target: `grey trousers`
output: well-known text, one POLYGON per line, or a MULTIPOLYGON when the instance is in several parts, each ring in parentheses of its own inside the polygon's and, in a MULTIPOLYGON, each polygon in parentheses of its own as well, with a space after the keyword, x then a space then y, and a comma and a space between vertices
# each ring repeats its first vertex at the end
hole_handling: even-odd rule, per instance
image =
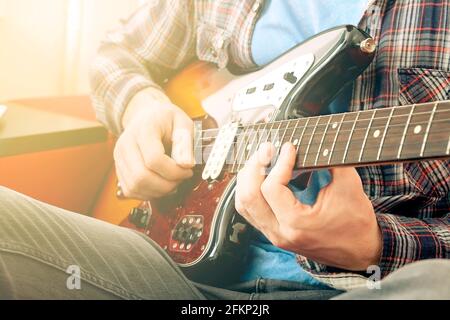
POLYGON ((42 203, 10 190, 0 187, 0 299, 86 299, 90 300, 119 299, 192 300, 215 299, 240 300, 299 299, 398 299, 450 299, 450 261, 430 261, 410 265, 393 274, 382 283, 381 290, 357 290, 346 293, 331 289, 327 290, 319 290, 296 283, 263 279, 246 283, 232 284, 226 288, 215 288, 192 282, 186 278, 182 272, 160 248, 148 238, 135 232, 42 203))

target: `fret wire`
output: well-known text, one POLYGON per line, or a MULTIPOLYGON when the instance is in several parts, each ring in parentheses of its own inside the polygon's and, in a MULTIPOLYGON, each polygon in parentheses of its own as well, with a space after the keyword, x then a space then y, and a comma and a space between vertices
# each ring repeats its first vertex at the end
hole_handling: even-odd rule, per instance
MULTIPOLYGON (((241 142, 240 145, 238 145, 238 151, 236 157, 236 158, 233 164, 232 169, 233 173, 236 169, 236 165, 237 166, 243 153, 245 152, 246 144, 246 139, 248 139, 247 133, 249 128, 245 129, 244 130, 244 134, 241 142)), ((239 143, 239 137, 237 137, 237 144, 240 144, 239 143)))
POLYGON ((336 145, 338 138, 339 135, 344 122, 344 120, 346 116, 346 114, 344 113, 342 118, 338 129, 336 135, 334 139, 333 145, 331 150, 330 155, 328 162, 328 164, 330 164, 332 159, 332 156, 335 150, 336 145))
POLYGON ((409 127, 416 105, 413 105, 409 114, 408 118, 400 144, 399 150, 398 152, 397 159, 399 159, 401 158, 401 154, 403 149, 403 145, 406 139, 406 135, 408 131, 409 127))
POLYGON ((257 127, 256 126, 247 139, 247 141, 244 146, 243 151, 239 160, 239 161, 238 165, 242 165, 246 163, 247 159, 247 153, 248 153, 252 152, 255 147, 258 137, 258 136, 260 132, 265 130, 268 124, 268 123, 264 122, 266 123, 259 123, 257 127))
POLYGON ((316 166, 318 162, 320 157, 322 147, 327 133, 329 129, 330 123, 331 125, 332 116, 329 116, 329 118, 327 126, 326 125, 325 130, 320 143, 318 153, 316 157, 315 164, 316 166))
MULTIPOLYGON (((417 146, 417 144, 413 142, 409 142, 411 143, 405 143, 405 146, 412 147, 417 146)), ((378 150, 378 146, 371 147, 367 146, 369 147, 365 150, 372 151, 378 150)), ((447 143, 447 139, 440 139, 436 141, 439 143, 447 143)), ((336 148, 336 151, 343 151, 346 149, 342 148, 336 148)), ((392 160, 398 159, 396 158, 398 157, 394 156, 393 155, 392 160)), ((315 152, 313 153, 310 154, 316 155, 317 153, 315 152)), ((376 160, 375 155, 373 156, 374 160, 376 160)), ((441 153, 445 153, 444 149, 441 153)), ((398 135, 399 137, 402 135, 398 135)), ((444 131, 442 131, 440 132, 444 132, 444 131)), ((373 153, 376 154, 376 152, 373 153)))
POLYGON ((298 120, 297 119, 296 124, 293 131, 292 132, 291 136, 289 140, 291 143, 294 142, 292 141, 295 134, 298 128, 298 126, 300 122, 300 120, 298 120))
POLYGON ((431 114, 427 127, 424 138, 423 144, 422 144, 420 156, 423 157, 428 139, 429 134, 435 115, 439 102, 436 102, 431 113, 431 114))
MULTIPOLYGON (((430 125, 430 120, 426 121, 411 122, 409 126, 414 125, 426 124, 430 125)), ((437 120, 433 119, 432 123, 437 123, 446 122, 450 120, 450 119, 437 120)), ((435 115, 436 115, 441 112, 445 112, 449 113, 450 111, 450 110, 441 111, 437 110, 436 109, 435 115)), ((208 143, 201 146, 198 146, 198 148, 203 148, 201 147, 212 145, 208 143)), ((367 129, 356 129, 352 131, 358 131, 365 130, 367 129)), ((393 126, 389 126, 389 128, 401 126, 399 125, 395 125, 393 126)), ((341 129, 341 133, 344 132, 348 132, 353 130, 348 130, 342 131, 341 129)), ((212 137, 207 139, 209 140, 213 140, 214 138, 212 137)), ((385 128, 385 126, 381 127, 381 126, 375 128, 385 128)), ((391 119, 396 117, 397 116, 392 116, 391 119)), ((391 109, 391 113, 395 110, 391 109)), ((420 114, 422 115, 426 113, 419 113, 420 114)), ((349 122, 351 121, 345 121, 345 123, 349 122)), ((385 130, 385 135, 387 131, 388 132, 390 132, 385 130)), ((408 115, 402 115, 405 117, 408 115)), ((385 118, 390 118, 388 117, 382 117, 385 118)), ((418 113, 417 113, 414 115, 418 115, 418 113)), ((307 118, 308 120, 312 118, 307 118)), ((292 129, 287 129, 290 130, 294 130, 292 129)), ((432 111, 428 112, 431 113, 431 112, 432 111)), ((380 119, 382 118, 377 118, 380 119)), ((257 126, 252 126, 255 127, 257 126)))
MULTIPOLYGON (((249 127, 245 129, 244 128, 244 133, 243 138, 241 142, 241 145, 238 146, 237 151, 236 158, 234 162, 232 167, 232 171, 236 170, 235 169, 235 167, 238 162, 241 155, 241 152, 245 152, 246 145, 245 140, 247 139, 248 135, 248 130, 251 128, 249 127), (244 148, 243 150, 241 149, 244 148)), ((239 139, 238 140, 239 142, 239 139)))
MULTIPOLYGON (((418 125, 427 124, 429 123, 428 120, 427 121, 413 122, 410 123, 410 127, 413 125, 418 125)), ((434 119, 433 124, 443 123, 441 122, 446 122, 446 123, 450 121, 450 119, 447 119, 443 120, 435 120, 434 119)), ((382 126, 372 127, 372 129, 384 129, 385 127, 385 125, 382 126)), ((398 124, 400 125, 393 125, 389 127, 391 128, 398 127, 402 126, 403 128, 403 124, 398 124)), ((359 129, 355 129, 356 132, 366 130, 366 128, 361 128, 359 129)), ((207 146, 211 144, 203 144, 200 146, 199 144, 198 147, 204 146, 202 147, 207 146)), ((345 131, 340 131, 343 132, 349 132, 352 130, 343 130, 345 131)), ((242 136, 242 134, 237 134, 236 137, 242 136)), ((288 130, 292 130, 295 128, 290 128, 292 129, 288 129, 288 130)), ((378 121, 381 118, 377 118, 378 121)), ((237 144, 237 142, 234 142, 234 144, 237 144)), ((204 139, 207 140, 211 140, 209 139, 204 139)), ((450 111, 450 110, 448 111, 449 113, 450 111)))
POLYGON ((309 143, 307 147, 307 149, 305 153, 304 161, 303 162, 303 166, 305 166, 308 156, 308 155, 311 145, 313 139, 316 131, 317 129, 317 125, 319 124, 321 117, 323 116, 317 118, 316 126, 315 124, 311 137, 309 143))
POLYGON ((302 131, 302 133, 297 145, 296 152, 298 155, 300 146, 301 145, 303 141, 304 135, 308 126, 309 126, 310 120, 312 118, 307 118, 307 121, 302 131))
MULTIPOLYGON (((430 122, 426 121, 424 122, 411 122, 409 126, 414 125, 428 124, 430 122)), ((441 123, 443 122, 447 123, 450 119, 446 120, 437 120, 433 121, 433 124, 441 123)), ((362 129, 357 129, 353 130, 356 132, 358 131, 367 130, 364 128, 360 128, 362 129)), ((198 146, 198 148, 209 146, 211 146, 208 144, 203 144, 202 146, 198 146)), ((391 128, 396 127, 403 126, 401 123, 400 125, 395 125, 389 127, 391 128)), ((374 127, 371 129, 378 128, 383 128, 386 126, 382 125, 384 126, 374 127)), ((341 133, 344 132, 349 132, 352 130, 344 130, 346 131, 341 131, 341 133)), ((236 142, 232 144, 234 145, 238 144, 236 142)), ((306 135, 307 138, 310 135, 306 135)), ((446 112, 450 112, 450 109, 449 111, 446 112)), ((380 119, 379 117, 378 119, 380 119)), ((367 121, 366 119, 365 121, 367 121)))
POLYGON ((259 128, 255 133, 255 137, 254 142, 251 143, 250 146, 251 147, 249 151, 248 155, 244 155, 244 161, 239 164, 242 165, 242 166, 246 164, 246 163, 255 152, 257 152, 258 149, 263 136, 264 135, 260 132, 264 132, 266 131, 268 126, 271 123, 267 122, 266 122, 261 130, 261 128, 259 128))
MULTIPOLYGON (((257 152, 260 147, 262 143, 263 133, 265 133, 268 125, 271 123, 269 122, 268 121, 264 127, 263 131, 264 132, 260 134, 260 139, 259 137, 258 142, 255 147, 255 151, 252 153, 247 157, 245 162, 247 162, 254 153, 257 152)), ((270 131, 272 131, 275 124, 275 122, 272 122, 271 128, 270 131)), ((269 141, 268 140, 269 134, 268 134, 265 142, 269 141)), ((245 163, 241 164, 244 165, 245 163)))
MULTIPOLYGON (((258 135, 259 130, 261 130, 261 124, 258 124, 253 137, 249 137, 249 140, 244 145, 242 156, 239 157, 237 165, 239 166, 237 167, 241 166, 244 161, 247 157, 246 155, 246 151, 250 145, 251 146, 256 140, 258 135), (247 144, 250 142, 250 138, 253 138, 251 144, 247 144)), ((267 125, 267 123, 265 123, 264 126, 265 128, 267 125)))
POLYGON ((370 120, 369 125, 366 131, 365 137, 363 143, 359 157, 359 161, 357 162, 361 162, 363 157, 364 151, 367 141, 371 128, 372 125, 377 111, 377 109, 375 109, 370 120))
POLYGON ((350 145, 354 132, 356 125, 360 117, 361 113, 361 111, 360 110, 357 114, 356 120, 355 118, 350 134, 350 135, 347 142, 346 148, 344 154, 342 163, 345 163, 348 153, 348 152, 350 145))
MULTIPOLYGON (((413 142, 408 142, 404 144, 404 146, 411 147, 416 147, 417 145, 417 143, 413 142)), ((369 144, 365 150, 372 151, 378 150, 378 146, 373 146, 372 148, 369 144)), ((435 141, 434 142, 443 144, 447 143, 447 139, 446 138, 442 138, 435 141)), ((336 151, 343 151, 346 149, 344 148, 338 148, 337 146, 336 151)), ((390 158, 394 160, 397 159, 396 155, 395 155, 390 158)), ((375 156, 376 152, 374 152, 373 157, 375 161, 376 159, 376 157, 375 156)), ((445 150, 442 150, 442 154, 445 154, 445 150)), ((439 132, 448 132, 443 130, 442 130, 439 132)), ((397 136, 399 137, 402 135, 400 134, 397 136)), ((314 153, 312 154, 316 155, 316 153, 314 153)), ((351 152, 355 152, 357 151, 353 151, 351 152)), ((386 145, 390 146, 389 144, 386 145)), ((445 148, 443 147, 442 147, 443 149, 445 148)))
POLYGON ((271 142, 271 143, 275 148, 275 152, 274 157, 277 157, 281 147, 281 144, 278 148, 276 145, 277 141, 278 143, 278 138, 282 123, 278 126, 278 129, 276 129, 276 133, 273 138, 275 139, 272 139, 272 131, 274 131, 275 123, 272 126, 271 130, 268 133, 266 142, 271 142), (276 141, 273 141, 274 140, 276 141))
MULTIPOLYGON (((417 145, 418 144, 412 143, 406 143, 405 146, 411 146, 413 147, 417 145)), ((366 149, 366 150, 370 151, 374 150, 372 151, 378 150, 378 147, 373 147, 373 148, 366 149)), ((378 161, 374 158, 373 160, 367 161, 367 163, 377 162, 378 161)), ((436 142, 438 143, 442 143, 443 141, 443 139, 441 139, 436 142)), ((308 166, 308 168, 311 167, 311 168, 316 167, 318 166, 315 165, 311 165, 313 166, 308 166)), ((438 132, 449 132, 446 130, 442 130, 438 132)), ((339 149, 337 148, 338 151, 341 151, 345 149, 339 149)), ((316 155, 316 153, 312 153, 312 155, 316 155)), ((306 168, 306 166, 303 166, 303 168, 306 168)), ((445 142, 447 142, 446 139, 445 142)), ((392 160, 394 160, 393 157, 392 160)), ((444 154, 444 151, 443 152, 444 154)))
MULTIPOLYGON (((407 105, 403 106, 398 106, 386 108, 383 108, 383 110, 392 109, 400 109, 409 108, 413 106, 411 105, 407 105)), ((292 123, 300 119, 304 119, 305 118, 300 118, 298 119, 283 120, 275 121, 276 122, 282 122, 286 123, 288 122, 292 123)), ((216 131, 216 132, 220 131, 219 127, 214 129, 209 129, 202 131, 205 132, 212 132, 216 131)), ((427 111, 414 114, 416 115, 422 115, 429 114, 433 111, 429 110, 431 111, 427 111)), ((446 101, 437 101, 438 106, 439 105, 443 104, 448 103, 450 104, 450 100, 446 101)), ((360 110, 359 112, 367 113, 373 111, 373 109, 368 109, 370 110, 360 110)), ((436 113, 448 112, 450 110, 442 110, 440 111, 436 111, 436 113)), ((428 104, 433 104, 431 103, 424 103, 416 106, 422 106, 428 104)), ((247 126, 250 127, 254 127, 258 124, 254 124, 247 126)), ((397 117, 402 117, 407 115, 400 115, 398 116, 394 116, 394 118, 397 117)), ((357 114, 356 110, 355 112, 346 112, 350 114, 353 113, 357 114)), ((382 119, 387 118, 389 117, 382 117, 378 119, 382 119)))
MULTIPOLYGON (((262 141, 263 135, 266 131, 267 127, 270 123, 271 122, 266 122, 261 134, 260 135, 260 139, 259 137, 258 142, 255 147, 253 152, 250 151, 248 156, 246 157, 246 161, 242 163, 238 164, 243 167, 255 153, 258 152, 259 149, 262 144, 262 141)), ((267 143, 270 136, 270 132, 272 131, 274 127, 276 122, 272 122, 271 128, 268 135, 267 133, 267 137, 265 143, 266 141, 267 143)), ((258 136, 258 130, 256 135, 255 133, 255 137, 258 136)), ((280 126, 281 128, 281 123, 280 126)))
MULTIPOLYGON (((278 143, 278 139, 280 131, 282 124, 280 123, 279 127, 278 127, 276 136, 275 137, 278 143)), ((282 138, 280 142, 279 140, 280 146, 278 147, 275 146, 276 148, 277 149, 275 154, 277 155, 279 152, 281 148, 283 139, 282 138)), ((286 129, 285 132, 286 134, 286 129)))
POLYGON ((281 145, 284 145, 285 142, 284 141, 285 138, 287 133, 288 128, 285 128, 284 131, 284 133, 281 139, 281 145))
POLYGON ((260 148, 262 144, 267 143, 268 143, 271 137, 271 134, 274 129, 275 125, 276 122, 273 122, 269 131, 266 135, 266 139, 263 143, 262 140, 258 145, 258 149, 260 148))
MULTIPOLYGON (((422 115, 431 114, 432 112, 433 111, 429 111, 425 112, 416 113, 415 116, 422 115)), ((282 123, 287 124, 288 130, 292 120, 283 120, 282 123)), ((204 133, 206 132, 219 131, 219 129, 209 129, 202 132, 204 133)), ((450 110, 443 110, 442 111, 438 111, 434 112, 437 114, 440 113, 449 112, 450 110)), ((406 117, 409 115, 399 115, 397 116, 393 116, 392 118, 406 117)), ((206 140, 215 139, 217 136, 216 137, 202 138, 202 140, 206 140)), ((390 117, 382 117, 376 120, 387 119, 390 117)), ((399 107, 395 107, 394 109, 397 109, 405 107, 403 106, 399 107)), ((253 127, 256 125, 252 125, 245 128, 253 127)), ((349 112, 351 113, 346 113, 348 114, 352 114, 357 112, 349 112)), ((349 123, 354 121, 347 121, 344 123, 349 123)), ((281 121, 277 121, 274 123, 278 123, 281 121)), ((323 126, 325 125, 320 125, 317 127, 323 126)), ((421 122, 417 124, 421 124, 423 122, 421 122)), ((360 111, 363 112, 368 112, 366 111, 360 111)), ((318 118, 316 117, 310 117, 313 118, 318 118)), ((446 120, 440 120, 443 121, 448 121, 446 120)), ((386 110, 388 109, 384 109, 382 110, 386 110)), ((374 110, 370 110, 368 111, 372 111, 374 110)), ((380 128, 382 127, 378 127, 376 128, 380 128)), ((366 120, 361 120, 364 121, 366 120)), ((427 123, 429 122, 424 122, 427 123)), ((364 130, 366 129, 361 129, 364 130)))
MULTIPOLYGON (((406 143, 405 146, 409 146, 412 147, 417 146, 417 144, 410 142, 412 143, 406 143)), ((376 147, 369 148, 366 150, 370 151, 374 151, 379 149, 378 148, 377 145, 376 147)), ((376 162, 375 157, 373 160, 367 161, 367 163, 376 162)), ((440 143, 442 143, 444 140, 445 139, 441 139, 437 141, 440 143)), ((395 159, 400 160, 402 159, 397 159, 396 157, 392 157, 394 158, 390 159, 394 161, 395 159)), ((316 167, 316 165, 310 165, 312 166, 308 166, 308 168, 311 167, 316 167)), ((337 149, 340 150, 345 150, 343 149, 337 149)), ((447 142, 446 139, 445 140, 445 142, 447 142)), ((317 153, 313 153, 314 155, 317 153)), ((443 153, 445 152, 443 151, 442 151, 443 153)), ((302 166, 305 167, 307 166, 302 166)), ((374 153, 375 155, 375 152, 374 153)))
POLYGON ((382 152, 384 145, 388 130, 389 130, 389 126, 392 120, 392 117, 395 109, 393 107, 391 111, 386 125, 385 128, 381 142, 380 147, 378 151, 377 160, 380 160, 382 152))

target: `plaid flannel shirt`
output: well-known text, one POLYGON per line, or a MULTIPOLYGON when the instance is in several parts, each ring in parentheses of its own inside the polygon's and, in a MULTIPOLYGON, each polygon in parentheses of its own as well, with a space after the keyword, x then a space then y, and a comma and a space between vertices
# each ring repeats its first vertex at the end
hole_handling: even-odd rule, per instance
MULTIPOLYGON (((110 33, 102 45, 92 70, 93 101, 99 119, 118 135, 121 131, 121 117, 130 99, 140 90, 150 87, 158 88, 164 80, 195 58, 215 63, 220 67, 233 65, 247 71, 255 66, 251 54, 251 36, 264 0, 154 0, 145 5, 118 29, 110 33)), ((359 27, 373 36, 380 46, 374 62, 355 83, 351 109, 359 110, 450 99, 450 0, 374 0, 369 5, 360 23, 359 27)), ((383 239, 382 257, 379 264, 383 277, 405 265, 422 259, 449 258, 450 236, 450 160, 440 160, 413 164, 377 166, 358 169, 366 192, 374 205, 383 239)), ((336 288, 349 289, 366 285, 369 274, 335 269, 298 256, 299 264, 318 279, 336 288)))

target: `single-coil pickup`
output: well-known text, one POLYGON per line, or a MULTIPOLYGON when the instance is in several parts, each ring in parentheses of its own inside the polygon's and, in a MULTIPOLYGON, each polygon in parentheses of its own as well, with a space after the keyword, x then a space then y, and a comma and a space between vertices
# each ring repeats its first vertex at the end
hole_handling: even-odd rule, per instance
POLYGON ((239 127, 238 123, 229 123, 221 128, 216 139, 205 166, 202 176, 203 180, 215 180, 219 178, 225 165, 231 149, 234 145, 235 140, 239 127))

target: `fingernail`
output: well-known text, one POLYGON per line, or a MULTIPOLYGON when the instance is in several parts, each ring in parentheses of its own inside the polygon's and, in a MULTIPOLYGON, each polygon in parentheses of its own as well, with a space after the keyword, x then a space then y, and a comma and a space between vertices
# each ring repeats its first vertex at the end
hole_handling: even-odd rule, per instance
POLYGON ((265 143, 261 145, 259 151, 259 155, 262 162, 266 164, 270 163, 273 158, 274 154, 274 146, 270 143, 265 143))
POLYGON ((177 144, 173 146, 172 153, 172 159, 174 159, 177 164, 183 166, 189 166, 193 164, 193 159, 191 154, 189 151, 177 144))
POLYGON ((282 148, 281 150, 281 154, 284 156, 290 156, 291 153, 293 149, 293 145, 290 143, 285 143, 282 148))
POLYGON ((179 159, 180 165, 189 167, 193 165, 194 163, 193 159, 189 152, 184 152, 180 160, 179 159))

